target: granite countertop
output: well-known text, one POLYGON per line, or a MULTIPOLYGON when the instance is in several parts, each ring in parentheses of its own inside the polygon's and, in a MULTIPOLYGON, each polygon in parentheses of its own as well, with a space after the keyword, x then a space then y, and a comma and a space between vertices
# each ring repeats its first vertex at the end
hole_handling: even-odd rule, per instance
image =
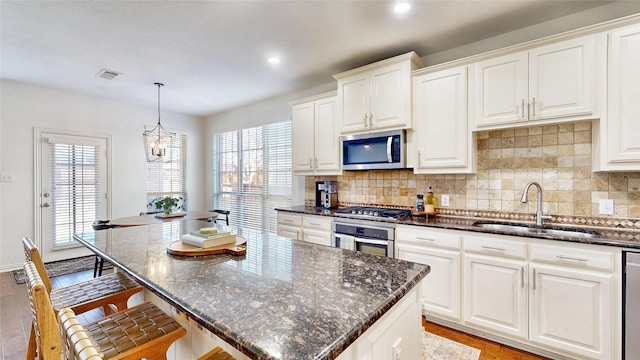
MULTIPOLYGON (((433 218, 419 217, 411 216, 390 221, 396 224, 400 224, 457 230, 534 238, 583 243, 597 245, 613 246, 634 249, 640 249, 640 231, 636 230, 619 229, 608 227, 598 227, 580 226, 581 229, 592 231, 596 231, 602 236, 598 238, 587 238, 571 236, 561 236, 553 234, 536 234, 481 228, 472 225, 478 221, 500 222, 508 223, 509 221, 497 219, 489 219, 451 216, 452 215, 442 216, 438 215, 433 218)), ((305 214, 338 217, 334 215, 336 209, 326 210, 318 210, 311 206, 294 206, 286 208, 278 208, 275 210, 305 214)), ((545 223, 545 226, 561 229, 575 226, 564 226, 552 223, 545 223)), ((391 222, 388 220, 370 220, 376 221, 391 222)))
MULTIPOLYGON (((196 257, 182 257, 166 254, 166 245, 188 231, 213 226, 209 222, 187 220, 154 225, 85 232, 74 236, 82 243, 135 278, 156 294, 253 359, 334 359, 410 290, 419 283, 430 270, 428 266, 384 257, 312 244, 280 237, 274 234, 240 229, 235 230, 247 239, 247 254, 242 256, 219 255, 196 257)), ((224 225, 219 224, 215 226, 226 229, 224 225)))

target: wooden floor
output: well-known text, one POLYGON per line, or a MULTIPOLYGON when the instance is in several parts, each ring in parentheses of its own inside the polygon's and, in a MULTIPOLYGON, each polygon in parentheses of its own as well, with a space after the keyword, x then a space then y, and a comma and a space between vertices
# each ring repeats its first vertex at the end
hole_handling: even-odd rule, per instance
MULTIPOLYGON (((0 347, 3 360, 24 360, 31 317, 28 298, 25 285, 16 285, 12 272, 0 273, 0 347)), ((480 360, 540 360, 545 358, 461 332, 428 322, 423 317, 423 325, 428 332, 477 348, 481 350, 480 360)), ((93 274, 92 270, 51 278, 53 287, 59 287, 90 279, 93 274)), ((101 310, 94 310, 78 316, 80 322, 87 323, 103 317, 101 310)))

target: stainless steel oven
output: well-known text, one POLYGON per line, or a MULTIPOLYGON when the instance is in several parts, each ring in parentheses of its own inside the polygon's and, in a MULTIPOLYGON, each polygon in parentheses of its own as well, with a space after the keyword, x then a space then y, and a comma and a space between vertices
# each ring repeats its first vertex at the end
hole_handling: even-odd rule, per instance
POLYGON ((395 224, 391 223, 349 219, 334 219, 332 225, 332 246, 340 248, 344 248, 382 256, 394 257, 395 224))

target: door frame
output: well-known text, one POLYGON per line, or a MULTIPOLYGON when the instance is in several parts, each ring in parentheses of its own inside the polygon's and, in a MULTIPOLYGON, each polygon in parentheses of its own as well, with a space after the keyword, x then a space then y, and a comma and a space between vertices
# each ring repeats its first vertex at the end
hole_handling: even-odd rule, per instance
POLYGON ((38 248, 42 250, 42 218, 40 208, 41 207, 40 200, 41 199, 40 192, 42 188, 42 158, 41 154, 42 148, 42 133, 61 135, 98 138, 106 141, 106 162, 105 167, 107 182, 106 186, 107 194, 106 203, 108 219, 112 218, 112 176, 111 178, 112 170, 112 139, 110 134, 85 132, 68 130, 34 127, 34 166, 33 170, 34 176, 33 201, 34 221, 34 239, 32 239, 38 248))

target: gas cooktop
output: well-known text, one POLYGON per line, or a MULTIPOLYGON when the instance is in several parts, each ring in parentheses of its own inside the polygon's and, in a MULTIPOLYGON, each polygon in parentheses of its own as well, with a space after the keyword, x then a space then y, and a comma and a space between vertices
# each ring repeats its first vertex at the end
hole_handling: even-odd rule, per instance
POLYGON ((334 214, 334 215, 351 218, 364 219, 395 219, 407 216, 411 214, 410 210, 406 209, 396 209, 372 207, 354 206, 353 207, 339 208, 334 214))

